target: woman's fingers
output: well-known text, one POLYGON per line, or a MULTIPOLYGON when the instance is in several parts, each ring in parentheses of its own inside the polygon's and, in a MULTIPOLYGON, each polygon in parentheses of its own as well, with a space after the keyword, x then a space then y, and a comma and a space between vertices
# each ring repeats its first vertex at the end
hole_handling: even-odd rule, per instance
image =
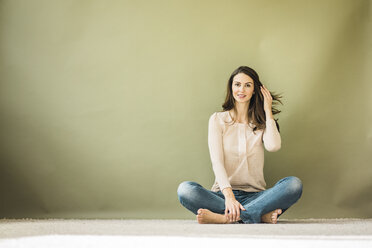
POLYGON ((263 85, 262 84, 261 89, 263 89, 264 92, 267 93, 269 92, 267 88, 263 85))
POLYGON ((265 86, 262 86, 262 89, 266 96, 269 96, 270 94, 270 93, 265 86))
POLYGON ((240 216, 239 206, 238 208, 235 220, 233 221, 236 222, 237 222, 240 216))
POLYGON ((229 216, 229 221, 232 222, 234 221, 234 211, 232 208, 229 216))
POLYGON ((261 87, 261 91, 264 97, 264 108, 266 112, 266 108, 269 112, 270 111, 272 103, 272 98, 271 93, 267 90, 265 86, 262 85, 261 87))
POLYGON ((236 212, 235 208, 231 208, 229 211, 228 218, 230 222, 235 222, 237 217, 235 216, 237 216, 237 212, 236 212))
POLYGON ((263 87, 261 85, 261 91, 265 99, 267 98, 267 93, 263 87))
POLYGON ((236 212, 234 208, 233 207, 232 214, 232 218, 231 218, 233 222, 235 220, 236 216, 236 212))
POLYGON ((271 98, 272 98, 270 91, 263 85, 263 88, 267 94, 268 97, 271 98))
POLYGON ((245 209, 238 201, 234 201, 228 204, 227 205, 225 209, 225 215, 226 215, 229 222, 236 222, 239 220, 240 216, 240 209, 245 210, 245 209))
POLYGON ((226 215, 229 221, 231 222, 231 220, 232 216, 231 218, 232 212, 230 208, 227 208, 226 213, 226 215))
POLYGON ((226 215, 228 219, 230 219, 229 215, 229 211, 226 207, 225 212, 225 217, 226 215))
POLYGON ((239 209, 239 205, 234 205, 233 214, 233 222, 236 222, 238 220, 240 213, 239 209))

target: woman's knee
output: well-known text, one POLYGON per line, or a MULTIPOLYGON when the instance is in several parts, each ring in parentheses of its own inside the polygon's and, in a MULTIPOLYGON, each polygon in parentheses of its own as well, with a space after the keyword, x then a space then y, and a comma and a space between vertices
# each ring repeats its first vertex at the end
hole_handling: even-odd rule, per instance
POLYGON ((198 186, 201 186, 198 183, 190 181, 185 181, 181 183, 180 183, 177 190, 177 194, 179 198, 189 198, 193 193, 198 186))
POLYGON ((297 177, 293 176, 290 176, 286 178, 287 189, 288 193, 296 195, 298 195, 299 198, 302 194, 303 185, 301 180, 297 177))

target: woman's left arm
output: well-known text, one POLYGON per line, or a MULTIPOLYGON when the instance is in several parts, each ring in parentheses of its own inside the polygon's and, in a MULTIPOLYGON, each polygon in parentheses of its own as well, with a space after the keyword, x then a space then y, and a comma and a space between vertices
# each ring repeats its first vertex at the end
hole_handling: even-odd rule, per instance
POLYGON ((281 147, 281 139, 280 134, 277 128, 276 123, 273 117, 272 112, 272 97, 269 90, 264 86, 262 87, 261 85, 261 91, 264 97, 264 109, 266 117, 266 127, 263 134, 263 139, 264 145, 267 151, 273 152, 278 151, 281 147))

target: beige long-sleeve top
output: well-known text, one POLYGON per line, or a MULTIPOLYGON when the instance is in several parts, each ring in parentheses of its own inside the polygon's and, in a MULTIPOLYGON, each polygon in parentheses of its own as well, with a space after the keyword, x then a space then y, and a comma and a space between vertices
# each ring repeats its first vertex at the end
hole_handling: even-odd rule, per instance
POLYGON ((256 192, 265 190, 266 184, 263 173, 264 161, 264 148, 269 151, 273 152, 279 150, 281 146, 281 138, 274 119, 266 119, 266 128, 263 130, 257 130, 253 133, 253 124, 234 123, 232 126, 231 123, 232 119, 228 110, 223 112, 216 112, 212 114, 209 120, 208 135, 208 143, 212 165, 215 176, 215 181, 210 191, 216 192, 230 186, 232 189, 241 190, 249 192, 256 192))

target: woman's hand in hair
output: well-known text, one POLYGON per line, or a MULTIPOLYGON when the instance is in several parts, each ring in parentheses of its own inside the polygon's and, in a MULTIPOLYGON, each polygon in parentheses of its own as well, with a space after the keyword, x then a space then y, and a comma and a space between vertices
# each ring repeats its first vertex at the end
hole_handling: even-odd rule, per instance
POLYGON ((261 87, 261 92, 264 98, 264 110, 266 115, 266 119, 271 118, 273 118, 272 111, 272 101, 273 99, 269 90, 263 85, 261 87))

